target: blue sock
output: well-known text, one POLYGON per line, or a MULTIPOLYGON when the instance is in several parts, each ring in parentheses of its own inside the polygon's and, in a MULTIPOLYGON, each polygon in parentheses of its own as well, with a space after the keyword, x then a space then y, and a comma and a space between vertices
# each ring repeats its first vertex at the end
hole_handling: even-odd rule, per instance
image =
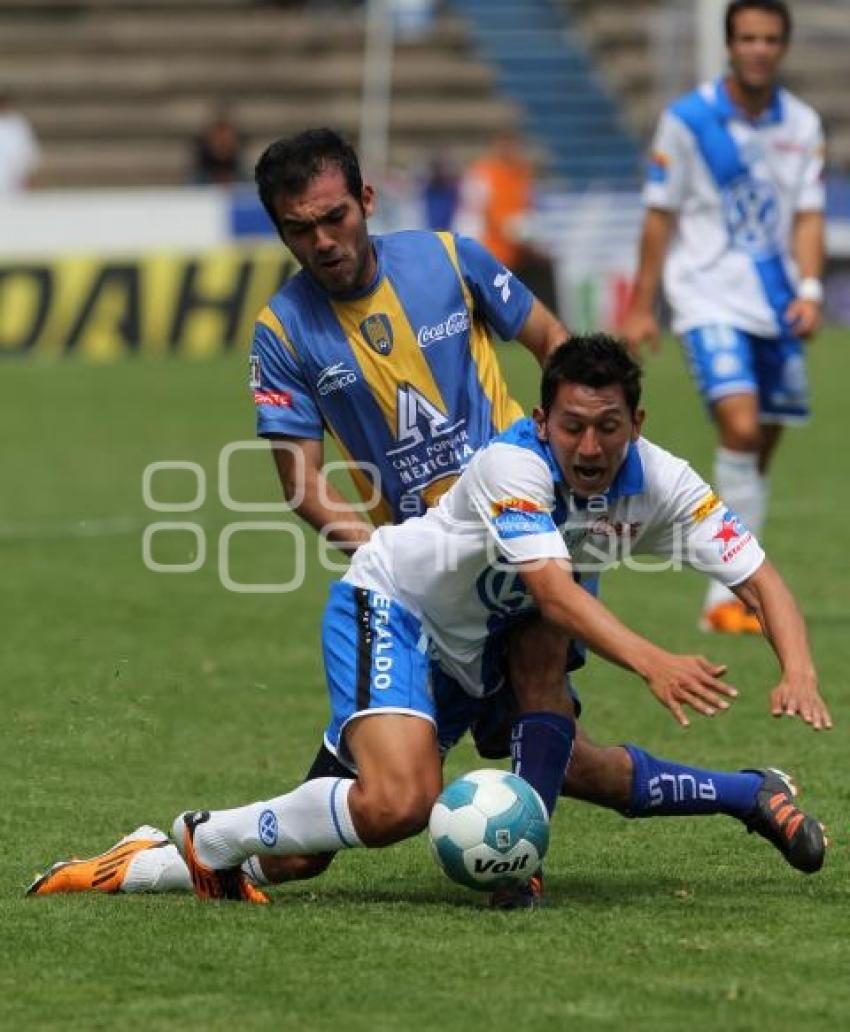
POLYGON ((572 751, 575 734, 575 722, 571 717, 549 712, 534 712, 521 715, 513 722, 511 734, 511 751, 512 771, 527 780, 538 792, 551 816, 557 800, 572 751))
POLYGON ((742 818, 753 809, 757 792, 763 780, 761 775, 751 771, 727 772, 700 769, 657 758, 632 745, 625 745, 634 765, 631 799, 627 815, 632 817, 675 816, 724 814, 742 818))

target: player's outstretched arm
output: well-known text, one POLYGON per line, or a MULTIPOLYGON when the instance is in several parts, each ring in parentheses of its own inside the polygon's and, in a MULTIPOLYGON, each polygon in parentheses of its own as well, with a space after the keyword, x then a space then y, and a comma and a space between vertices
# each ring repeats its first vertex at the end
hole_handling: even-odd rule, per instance
POLYGON ((669 710, 682 726, 690 724, 683 708, 687 706, 703 715, 710 716, 729 707, 728 700, 737 694, 736 690, 721 680, 726 668, 712 663, 703 657, 672 654, 657 646, 629 629, 601 603, 575 582, 568 563, 554 558, 521 565, 518 568, 544 619, 564 628, 572 637, 583 641, 595 652, 608 660, 636 673, 645 680, 656 699, 669 710))
POLYGON ((285 499, 293 504, 293 510, 310 525, 349 556, 372 535, 373 528, 343 497, 323 474, 323 441, 314 439, 283 437, 273 439, 273 456, 285 499))
POLYGON ((563 324, 539 299, 535 298, 528 316, 516 338, 532 353, 542 368, 551 351, 570 338, 570 333, 563 324))
POLYGON ((781 679, 770 695, 771 714, 775 716, 799 716, 816 730, 832 728, 832 720, 827 707, 818 691, 817 676, 809 647, 804 621, 791 592, 773 565, 765 560, 749 578, 733 589, 740 599, 757 613, 765 634, 780 662, 782 674, 781 679))
POLYGON ((660 340, 659 326, 654 313, 654 306, 660 283, 664 261, 676 216, 674 212, 651 207, 645 214, 639 249, 638 267, 631 301, 620 330, 630 349, 636 355, 640 355, 641 344, 648 343, 653 353, 658 351, 660 340))

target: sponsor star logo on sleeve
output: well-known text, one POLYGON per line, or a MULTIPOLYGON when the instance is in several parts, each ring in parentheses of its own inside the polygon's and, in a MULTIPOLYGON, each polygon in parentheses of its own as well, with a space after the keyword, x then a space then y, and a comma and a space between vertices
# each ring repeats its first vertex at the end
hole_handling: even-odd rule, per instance
POLYGON ((721 550, 725 550, 731 541, 739 537, 740 533, 736 526, 737 522, 737 518, 731 513, 726 513, 722 519, 719 529, 712 539, 721 542, 721 550))
POLYGON ((723 512, 718 529, 711 540, 719 543, 721 560, 725 563, 729 562, 737 556, 752 540, 752 535, 741 522, 737 514, 730 510, 723 512))

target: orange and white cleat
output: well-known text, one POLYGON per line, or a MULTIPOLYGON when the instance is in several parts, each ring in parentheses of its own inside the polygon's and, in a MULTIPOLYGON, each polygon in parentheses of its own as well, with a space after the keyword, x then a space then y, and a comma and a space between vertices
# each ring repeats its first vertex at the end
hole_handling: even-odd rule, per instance
POLYGON ((762 628, 756 615, 739 600, 735 599, 719 603, 704 611, 699 621, 699 630, 710 633, 720 633, 737 635, 746 634, 758 635, 762 634, 762 628))
POLYGON ((144 824, 120 840, 106 851, 88 859, 73 859, 55 861, 46 872, 37 876, 27 889, 25 894, 41 896, 92 891, 114 894, 120 892, 131 861, 140 851, 168 846, 171 842, 161 830, 144 824))
POLYGON ((201 900, 234 900, 258 904, 269 904, 269 898, 252 884, 239 867, 216 869, 207 866, 199 860, 195 849, 194 838, 197 828, 210 819, 210 811, 190 811, 180 815, 175 819, 172 831, 173 839, 189 870, 195 895, 201 900))

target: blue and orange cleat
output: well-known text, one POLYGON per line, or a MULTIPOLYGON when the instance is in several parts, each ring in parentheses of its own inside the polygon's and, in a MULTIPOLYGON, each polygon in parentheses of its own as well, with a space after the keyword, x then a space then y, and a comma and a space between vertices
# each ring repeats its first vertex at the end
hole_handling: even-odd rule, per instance
POLYGON ((269 904, 269 898, 249 881, 240 867, 214 869, 207 866, 198 859, 194 843, 194 838, 197 828, 210 819, 210 811, 191 811, 180 815, 175 819, 172 831, 172 837, 189 870, 194 891, 198 898, 204 900, 233 900, 259 904, 269 904))

